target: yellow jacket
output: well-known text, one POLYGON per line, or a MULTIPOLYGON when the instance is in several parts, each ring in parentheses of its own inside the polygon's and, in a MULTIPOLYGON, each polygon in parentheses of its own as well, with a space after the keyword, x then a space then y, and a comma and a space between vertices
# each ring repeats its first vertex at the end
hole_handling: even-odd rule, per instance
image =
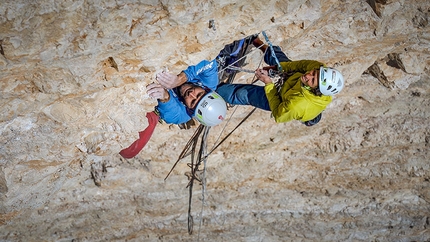
POLYGON ((318 68, 324 64, 317 61, 309 60, 300 60, 302 61, 282 62, 280 63, 284 72, 293 72, 295 73, 286 80, 279 93, 273 83, 267 84, 265 87, 265 91, 269 104, 271 110, 275 120, 277 123, 286 122, 293 120, 306 121, 311 120, 321 113, 332 100, 332 97, 323 95, 317 96, 304 88, 301 84, 300 77, 307 72, 318 68))

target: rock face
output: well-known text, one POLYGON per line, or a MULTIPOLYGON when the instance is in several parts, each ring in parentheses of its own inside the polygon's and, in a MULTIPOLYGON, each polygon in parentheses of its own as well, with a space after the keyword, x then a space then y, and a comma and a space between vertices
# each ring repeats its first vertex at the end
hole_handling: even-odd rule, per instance
MULTIPOLYGON (((430 69, 430 2, 421 0, 320 1, 316 0, 269 1, 42 1, 7 1, 0 2, 0 133, 0 241, 322 241, 430 241, 430 128, 430 69), (187 188, 190 157, 181 160, 167 180, 163 180, 197 127, 185 130, 175 125, 158 124, 151 140, 136 158, 125 160, 118 155, 119 151, 133 142, 147 125, 146 113, 152 111, 156 103, 146 93, 146 85, 154 81, 157 72, 167 69, 175 73, 203 59, 212 59, 226 43, 265 30, 273 44, 280 45, 292 60, 315 59, 340 69, 347 81, 346 87, 328 107, 319 125, 306 127, 298 122, 276 124, 268 112, 258 110, 209 156, 206 165, 204 194, 198 182, 194 183, 191 213, 194 219, 193 235, 187 233, 189 192, 187 188)), ((210 129, 208 147, 212 146, 246 116, 251 107, 235 107, 228 110, 231 120, 228 125, 210 129)), ((248 56, 246 69, 256 69, 261 59, 261 53, 254 51, 248 56)), ((253 77, 248 74, 237 74, 237 82, 250 82, 253 77)))

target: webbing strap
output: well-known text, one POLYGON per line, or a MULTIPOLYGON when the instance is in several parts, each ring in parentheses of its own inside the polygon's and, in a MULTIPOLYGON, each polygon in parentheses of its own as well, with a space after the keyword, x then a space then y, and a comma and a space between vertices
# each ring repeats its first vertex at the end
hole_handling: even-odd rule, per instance
POLYGON ((269 45, 269 47, 271 51, 271 56, 275 59, 278 69, 278 71, 282 71, 282 68, 278 59, 275 54, 275 52, 273 48, 273 46, 265 32, 266 31, 262 31, 262 35, 264 36, 266 41, 269 45))

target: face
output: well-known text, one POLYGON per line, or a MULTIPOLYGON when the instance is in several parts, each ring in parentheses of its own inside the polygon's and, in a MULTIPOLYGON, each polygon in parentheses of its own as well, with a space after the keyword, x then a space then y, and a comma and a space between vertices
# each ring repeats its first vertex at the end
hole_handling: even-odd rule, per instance
POLYGON ((301 81, 304 85, 308 86, 313 89, 314 88, 318 87, 319 79, 319 69, 317 70, 313 70, 301 76, 301 81))
POLYGON ((193 109, 194 109, 197 104, 200 100, 206 93, 206 91, 201 87, 192 84, 186 83, 180 86, 180 94, 183 98, 184 99, 184 103, 188 108, 193 109))

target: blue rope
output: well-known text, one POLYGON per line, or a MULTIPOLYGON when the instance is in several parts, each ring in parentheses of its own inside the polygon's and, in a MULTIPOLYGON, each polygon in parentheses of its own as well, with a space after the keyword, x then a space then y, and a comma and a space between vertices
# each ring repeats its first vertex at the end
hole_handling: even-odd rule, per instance
POLYGON ((273 48, 273 46, 265 32, 266 31, 262 31, 263 36, 264 36, 266 41, 269 45, 271 51, 271 55, 275 60, 277 64, 278 70, 278 71, 282 71, 282 68, 277 57, 276 58, 275 52, 273 48))

